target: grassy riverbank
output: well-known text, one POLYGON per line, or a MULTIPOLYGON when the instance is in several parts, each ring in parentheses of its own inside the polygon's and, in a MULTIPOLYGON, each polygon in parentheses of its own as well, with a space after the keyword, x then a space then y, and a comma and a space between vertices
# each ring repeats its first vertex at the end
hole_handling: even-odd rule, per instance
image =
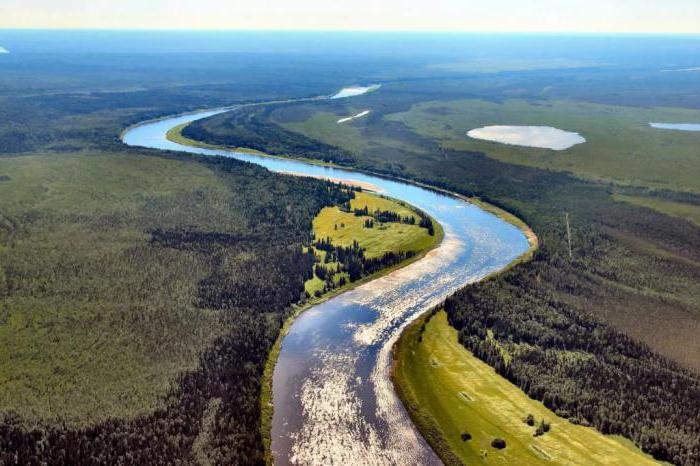
MULTIPOLYGON (((356 124, 364 127, 362 135, 373 142, 372 148, 355 155, 360 167, 413 179, 492 201, 529 221, 542 239, 542 251, 532 255, 533 261, 507 273, 460 291, 451 301, 450 324, 461 330, 459 342, 505 375, 500 359, 489 356, 490 340, 485 340, 484 322, 499 322, 492 332, 502 345, 516 346, 522 341, 535 342, 528 354, 512 353, 513 376, 530 396, 543 402, 560 416, 594 425, 601 431, 623 434, 660 458, 692 458, 694 421, 669 400, 682 398, 688 406, 693 406, 694 381, 672 364, 653 355, 599 320, 606 321, 688 366, 698 363, 693 356, 698 350, 691 330, 698 324, 689 312, 680 313, 687 303, 695 307, 694 263, 677 259, 679 251, 694 258, 696 236, 686 223, 614 201, 605 187, 580 181, 565 174, 502 163, 480 153, 449 150, 387 118, 393 109, 387 108, 383 119, 378 112, 356 124), (588 363, 585 368, 565 358, 546 358, 547 364, 532 363, 552 352, 562 341, 586 355, 588 363), (663 411, 644 411, 645 396, 669 408, 663 411), (633 384, 629 375, 642 368, 644 384, 633 384), (612 388, 626 401, 621 404, 603 395, 612 388), (567 234, 565 213, 571 218, 572 235, 567 234), (667 382, 672 378, 682 381, 683 388, 667 382), (678 346, 678 332, 686 344, 678 346), (574 326, 579 332, 561 330, 574 326)), ((319 110, 308 106, 294 106, 271 116, 279 123, 319 110)), ((382 103, 403 109, 404 104, 388 94, 382 103)), ((274 128, 256 120, 251 129, 264 128, 267 134, 274 128)), ((280 141, 289 135, 279 131, 280 141)), ((224 126, 220 120, 213 130, 224 126)), ((292 148, 297 139, 289 138, 292 148)), ((678 195, 667 193, 674 200, 678 195)))
MULTIPOLYGON (((271 433, 273 410, 272 380, 275 366, 281 350, 282 342, 296 318, 305 310, 343 292, 418 260, 426 253, 438 245, 444 236, 443 228, 433 220, 436 230, 433 236, 428 235, 426 230, 414 225, 388 224, 382 229, 364 228, 363 223, 365 218, 348 212, 344 212, 337 207, 327 207, 314 220, 314 232, 317 238, 331 237, 333 244, 347 246, 357 241, 363 246, 368 247, 368 254, 375 257, 389 251, 411 250, 416 251, 417 255, 395 266, 383 270, 362 280, 339 287, 309 301, 295 310, 294 314, 287 319, 270 353, 265 368, 260 402, 261 406, 261 433, 266 453, 265 460, 268 465, 274 463, 271 451, 271 433)), ((529 247, 528 251, 508 265, 509 268, 529 259, 537 248, 539 240, 529 226, 516 216, 498 207, 476 198, 469 198, 458 196, 472 203, 521 229, 528 239, 529 247)), ((367 206, 369 211, 380 210, 394 211, 403 216, 416 215, 409 206, 394 200, 363 192, 357 194, 350 207, 357 210, 367 206)), ((232 149, 191 140, 182 135, 182 129, 187 125, 181 125, 170 130, 166 136, 173 142, 197 147, 223 149, 232 149)), ((324 285, 315 277, 307 283, 307 291, 312 293, 324 285)), ((429 438, 421 423, 417 422, 424 435, 429 438)), ((420 183, 411 182, 432 189, 436 189, 420 183)), ((319 164, 319 160, 312 160, 314 164, 319 164)), ((266 155, 256 151, 250 151, 262 155, 266 155)), ((453 194, 443 190, 447 194, 453 194)))
POLYGON ((405 330, 395 347, 393 378, 397 391, 414 421, 431 445, 446 464, 486 464, 490 463, 525 464, 564 464, 627 465, 658 464, 628 441, 616 436, 606 436, 591 428, 573 424, 548 409, 541 403, 531 399, 516 386, 497 374, 493 369, 459 344, 456 331, 448 324, 445 311, 424 315, 405 330), (534 435, 542 419, 550 425, 550 430, 542 435, 534 435), (492 448, 491 443, 496 437, 506 441, 506 449, 492 448), (532 414, 534 425, 529 425, 523 419, 532 414), (462 434, 469 434, 470 440, 463 440, 462 434))
MULTIPOLYGON (((314 220, 314 232, 317 237, 330 236, 334 244, 358 241, 361 246, 369 245, 368 250, 372 255, 378 255, 384 252, 412 250, 417 254, 400 263, 363 278, 328 291, 319 297, 315 297, 295 308, 295 312, 286 320, 268 357, 265 367, 260 401, 262 414, 260 431, 265 447, 265 462, 269 465, 274 464, 271 452, 271 434, 273 411, 273 399, 272 386, 274 369, 278 359, 283 341, 296 318, 303 312, 342 293, 395 271, 421 259, 431 250, 439 246, 444 236, 444 230, 438 222, 432 219, 435 230, 434 235, 428 235, 425 229, 414 225, 391 225, 385 230, 362 228, 363 217, 356 217, 352 214, 342 212, 336 207, 330 207, 323 210, 314 220), (333 226, 340 222, 347 222, 345 229, 339 233, 333 226), (388 244, 379 242, 384 235, 395 237, 388 244), (338 219, 337 215, 342 215, 342 220, 338 219)), ((367 206, 400 212, 404 215, 416 215, 412 207, 394 200, 366 192, 356 194, 356 198, 351 203, 352 207, 360 208, 367 206)))
MULTIPOLYGON (((292 157, 289 157, 269 154, 261 151, 244 147, 234 147, 218 144, 212 144, 185 137, 181 131, 191 123, 184 123, 171 128, 166 134, 166 138, 171 141, 182 145, 199 148, 215 150, 224 150, 263 156, 273 158, 284 159, 288 159, 292 157)), ((337 167, 338 165, 331 162, 326 162, 315 159, 313 159, 296 156, 293 159, 314 165, 322 166, 337 167)), ((257 106, 263 104, 253 104, 257 106)))

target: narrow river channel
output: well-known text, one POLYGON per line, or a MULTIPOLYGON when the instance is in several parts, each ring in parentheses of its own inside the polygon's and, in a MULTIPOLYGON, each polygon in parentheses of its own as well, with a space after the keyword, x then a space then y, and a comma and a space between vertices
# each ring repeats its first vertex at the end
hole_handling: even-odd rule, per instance
POLYGON ((439 303, 456 290, 502 268, 527 251, 529 242, 519 229, 476 206, 459 199, 410 184, 343 169, 319 166, 289 159, 282 159, 224 150, 201 149, 180 145, 167 140, 166 133, 172 127, 234 109, 206 111, 149 122, 124 132, 123 140, 127 145, 230 157, 264 166, 269 170, 373 185, 384 194, 404 201, 425 211, 442 224, 445 234, 443 242, 419 261, 331 299, 308 310, 296 319, 283 342, 273 379, 274 411, 272 431, 272 448, 276 464, 411 465, 441 464, 439 460, 415 428, 395 393, 390 379, 391 349, 403 327, 425 310, 439 303))

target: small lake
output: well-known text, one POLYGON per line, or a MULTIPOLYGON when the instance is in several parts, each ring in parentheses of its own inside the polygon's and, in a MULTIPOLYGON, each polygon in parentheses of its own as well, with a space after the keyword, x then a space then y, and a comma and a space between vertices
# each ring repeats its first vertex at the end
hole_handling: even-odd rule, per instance
POLYGON ((652 128, 661 129, 673 130, 684 131, 690 131, 695 132, 700 131, 700 124, 686 123, 677 124, 669 123, 658 123, 650 122, 649 124, 652 128))
POLYGON ((566 131, 556 128, 547 126, 524 126, 496 125, 478 128, 470 130, 467 134, 471 138, 512 145, 527 147, 542 148, 556 150, 564 150, 578 144, 586 142, 586 140, 578 133, 566 131))
POLYGON ((330 97, 332 99, 336 99, 352 97, 361 95, 379 89, 381 85, 372 85, 368 86, 357 86, 347 87, 342 89, 335 94, 330 97))
POLYGON ((352 116, 339 119, 337 122, 339 124, 345 123, 351 121, 355 119, 361 118, 369 114, 371 110, 366 110, 352 116))
POLYGON ((276 464, 342 464, 349 465, 378 464, 437 465, 441 462, 416 429, 394 391, 390 376, 392 347, 404 327, 424 311, 438 304, 458 289, 504 267, 528 250, 528 240, 518 228, 466 201, 414 185, 345 169, 314 165, 291 159, 274 158, 227 150, 215 150, 183 146, 166 139, 167 131, 176 126, 234 109, 206 111, 151 122, 129 129, 122 137, 127 145, 227 157, 261 165, 272 171, 325 178, 374 186, 386 195, 405 201, 425 211, 441 223, 445 231, 444 241, 419 261, 335 297, 306 311, 295 320, 283 342, 273 378, 274 413, 272 431, 272 448, 276 464))

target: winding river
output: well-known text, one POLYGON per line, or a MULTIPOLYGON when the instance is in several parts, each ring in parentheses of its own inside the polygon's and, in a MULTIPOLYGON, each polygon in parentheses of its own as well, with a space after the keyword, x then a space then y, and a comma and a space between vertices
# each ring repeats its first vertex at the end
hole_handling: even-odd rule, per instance
POLYGON ((425 211, 442 224, 445 234, 443 242, 419 261, 335 297, 306 311, 295 320, 283 342, 273 379, 274 414, 272 432, 272 448, 276 464, 377 464, 424 465, 441 463, 415 428, 395 393, 390 379, 391 349, 403 327, 425 310, 439 303, 456 290, 502 268, 527 251, 528 242, 524 234, 516 227, 466 201, 410 184, 343 169, 319 166, 294 160, 268 157, 232 151, 204 149, 185 146, 167 140, 166 132, 176 126, 234 109, 195 112, 147 123, 127 130, 122 138, 127 145, 230 157, 264 166, 269 170, 374 185, 384 194, 407 202, 425 211))

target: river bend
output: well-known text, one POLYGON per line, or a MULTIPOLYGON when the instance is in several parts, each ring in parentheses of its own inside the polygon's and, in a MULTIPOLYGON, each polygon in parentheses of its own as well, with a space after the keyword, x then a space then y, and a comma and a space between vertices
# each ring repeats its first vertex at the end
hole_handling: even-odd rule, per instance
POLYGON ((195 148, 168 141, 165 134, 173 127, 235 109, 196 112, 146 123, 124 132, 123 140, 127 145, 229 157, 260 165, 272 171, 328 178, 339 181, 366 183, 377 187, 384 194, 404 201, 425 211, 443 225, 445 236, 441 244, 418 261, 311 308, 297 318, 283 342, 273 379, 274 413, 272 431, 272 448, 276 464, 407 465, 441 463, 415 428, 393 389, 390 378, 391 348, 405 325, 458 289, 504 267, 528 250, 528 240, 518 228, 466 201, 410 184, 349 170, 315 165, 296 160, 275 158, 233 151, 195 148))

